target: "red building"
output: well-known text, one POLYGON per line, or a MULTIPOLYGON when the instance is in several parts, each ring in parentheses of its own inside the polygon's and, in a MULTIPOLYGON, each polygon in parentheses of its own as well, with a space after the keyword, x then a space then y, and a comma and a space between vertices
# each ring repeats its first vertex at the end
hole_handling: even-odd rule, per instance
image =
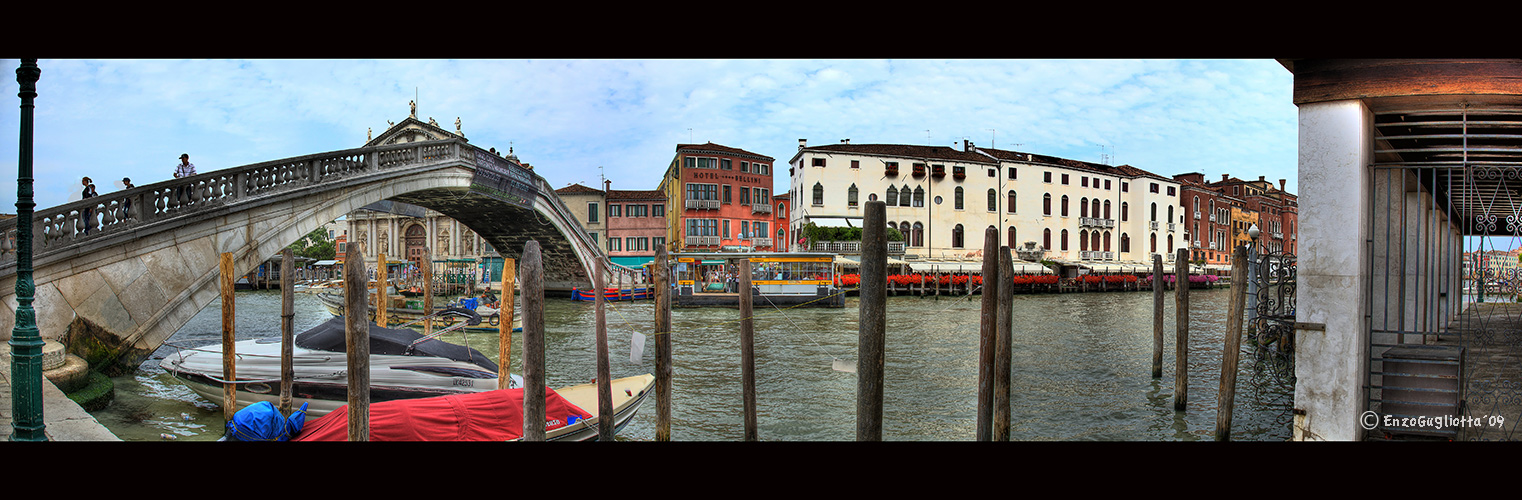
POLYGON ((634 268, 654 260, 655 248, 666 243, 667 220, 666 215, 666 199, 660 190, 611 190, 611 181, 605 181, 606 203, 606 228, 609 256, 615 263, 634 268))
POLYGON ((788 233, 790 227, 788 223, 788 217, 790 209, 790 193, 783 193, 773 197, 774 217, 773 225, 775 226, 772 248, 776 251, 789 251, 794 247, 790 242, 796 239, 788 233))
POLYGON ((1249 240, 1244 234, 1248 223, 1258 226, 1262 251, 1281 251, 1287 254, 1295 254, 1297 250, 1298 203, 1296 195, 1285 191, 1286 180, 1280 179, 1277 188, 1261 175, 1257 181, 1246 181, 1223 174, 1221 180, 1214 182, 1206 181, 1202 173, 1187 173, 1173 176, 1181 185, 1180 205, 1183 209, 1187 234, 1194 244, 1193 260, 1202 261, 1209 267, 1228 268, 1231 264, 1231 253, 1236 244, 1249 240), (1250 216, 1251 220, 1238 225, 1232 223, 1245 214, 1250 216))
POLYGON ((665 197, 668 206, 667 217, 666 242, 670 251, 709 251, 751 248, 768 251, 773 245, 773 230, 777 227, 772 205, 773 158, 740 149, 710 143, 703 144, 682 144, 677 146, 676 153, 658 189, 665 197))

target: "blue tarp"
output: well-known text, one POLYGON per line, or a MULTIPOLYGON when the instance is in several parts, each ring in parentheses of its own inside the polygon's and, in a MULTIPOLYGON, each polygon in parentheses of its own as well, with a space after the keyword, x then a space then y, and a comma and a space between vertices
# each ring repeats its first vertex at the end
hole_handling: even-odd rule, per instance
POLYGON ((231 421, 226 423, 226 434, 231 440, 246 441, 288 441, 294 435, 299 433, 304 425, 308 403, 305 403, 288 418, 281 415, 272 403, 265 401, 260 401, 237 411, 231 421))

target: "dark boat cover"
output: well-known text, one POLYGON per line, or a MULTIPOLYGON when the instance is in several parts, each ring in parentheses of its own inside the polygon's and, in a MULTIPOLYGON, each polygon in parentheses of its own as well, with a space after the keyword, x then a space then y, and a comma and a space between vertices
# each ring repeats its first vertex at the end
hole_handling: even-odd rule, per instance
MULTIPOLYGON (((496 374, 499 369, 498 365, 476 349, 445 342, 436 338, 418 344, 409 351, 408 346, 424 336, 420 333, 409 329, 393 329, 376 326, 369 324, 370 350, 372 355, 401 355, 438 357, 474 364, 496 374)), ((294 345, 308 349, 341 353, 346 351, 346 319, 340 315, 295 336, 294 345)))
MULTIPOLYGON (((370 441, 505 441, 522 437, 523 389, 505 389, 423 398, 378 402, 370 405, 369 417, 370 441)), ((291 441, 346 441, 348 437, 348 412, 349 406, 345 405, 313 421, 306 422, 304 430, 291 441)), ((546 431, 565 426, 573 415, 575 422, 589 418, 591 414, 568 402, 551 389, 546 388, 546 431)))

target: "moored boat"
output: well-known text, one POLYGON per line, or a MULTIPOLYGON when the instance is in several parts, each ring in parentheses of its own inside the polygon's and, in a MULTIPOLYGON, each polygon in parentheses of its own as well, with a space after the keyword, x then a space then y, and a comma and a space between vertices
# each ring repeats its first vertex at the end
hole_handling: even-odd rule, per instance
MULTIPOLYGON (((653 297, 648 287, 639 287, 620 289, 615 287, 605 288, 604 297, 604 301, 624 301, 649 299, 653 297)), ((578 289, 573 289, 572 296, 573 300, 578 301, 595 301, 595 289, 585 290, 578 289)))
MULTIPOLYGON (((387 308, 387 328, 408 328, 419 330, 424 328, 421 319, 426 315, 421 307, 422 299, 410 299, 403 297, 392 297, 391 306, 387 308)), ((482 318, 479 324, 468 324, 458 329, 470 333, 497 333, 502 320, 502 315, 498 309, 487 304, 482 304, 477 298, 468 298, 457 301, 457 305, 440 304, 435 307, 440 310, 450 307, 454 307, 473 311, 482 318)), ((345 305, 343 294, 330 292, 317 295, 319 299, 330 313, 336 316, 343 316, 345 305)), ((462 316, 436 316, 432 326, 436 329, 451 327, 465 320, 462 316)), ((521 319, 514 315, 512 331, 521 331, 521 319)), ((374 320, 373 310, 369 319, 374 320)))
MULTIPOLYGON (((475 349, 424 336, 413 330, 384 328, 370 324, 371 399, 375 401, 410 399, 494 390, 498 388, 498 365, 475 349)), ((347 366, 345 318, 336 317, 294 337, 292 394, 295 406, 310 402, 308 414, 314 416, 325 414, 347 403, 347 366)), ((236 407, 241 408, 259 401, 278 403, 281 374, 281 345, 278 338, 239 341, 235 343, 236 407)), ((223 405, 223 357, 220 344, 198 348, 183 348, 160 361, 160 366, 198 394, 216 404, 223 405)), ((509 387, 521 387, 521 377, 513 374, 509 387)))

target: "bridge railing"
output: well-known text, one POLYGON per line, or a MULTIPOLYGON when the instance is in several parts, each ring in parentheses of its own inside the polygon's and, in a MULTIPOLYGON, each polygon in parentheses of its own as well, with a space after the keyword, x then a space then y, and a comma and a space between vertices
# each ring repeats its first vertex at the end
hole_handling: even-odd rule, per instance
MULTIPOLYGON (((577 224, 570 224, 572 228, 570 237, 579 241, 585 247, 591 250, 597 261, 607 266, 609 282, 617 282, 619 274, 624 277, 624 282, 629 283, 636 281, 641 275, 640 271, 612 262, 611 258, 586 231, 583 225, 577 224)), ((576 221, 577 219, 564 204, 558 196, 543 196, 550 210, 557 213, 562 220, 569 221, 576 221)), ((545 180, 536 174, 537 188, 542 193, 551 194, 555 192, 553 187, 545 180)), ((588 275, 588 280, 594 279, 588 275)))
MULTIPOLYGON (((218 170, 183 178, 173 179, 34 211, 33 220, 33 259, 49 253, 92 241, 133 231, 141 226, 212 211, 232 203, 324 183, 450 159, 461 159, 462 139, 444 140, 375 146, 295 157, 218 170)), ((0 222, 0 268, 14 266, 16 258, 16 222, 14 218, 0 222)))

